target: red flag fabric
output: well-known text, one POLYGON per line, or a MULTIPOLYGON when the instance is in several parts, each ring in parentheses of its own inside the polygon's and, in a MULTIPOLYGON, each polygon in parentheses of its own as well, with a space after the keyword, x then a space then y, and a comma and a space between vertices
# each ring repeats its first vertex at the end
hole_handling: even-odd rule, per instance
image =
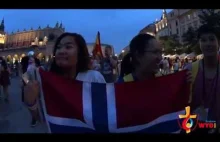
POLYGON ((41 86, 41 95, 44 111, 49 129, 51 133, 110 133, 125 133, 129 132, 148 133, 171 133, 179 131, 181 129, 178 123, 179 118, 178 115, 185 113, 185 107, 188 106, 189 92, 189 86, 186 82, 186 71, 184 71, 150 80, 137 82, 119 83, 110 83, 106 84, 85 82, 67 80, 50 72, 47 72, 40 69, 38 75, 41 86))
POLYGON ((98 32, 96 37, 96 41, 93 49, 93 56, 95 57, 97 55, 102 58, 103 58, 103 55, 101 45, 100 36, 100 32, 98 32))

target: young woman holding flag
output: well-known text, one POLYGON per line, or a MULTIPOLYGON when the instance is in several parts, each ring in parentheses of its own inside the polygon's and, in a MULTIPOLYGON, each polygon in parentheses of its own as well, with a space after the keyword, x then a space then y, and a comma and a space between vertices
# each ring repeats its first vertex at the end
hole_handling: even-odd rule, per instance
MULTIPOLYGON (((83 37, 79 34, 75 33, 65 33, 60 36, 57 39, 55 44, 53 53, 54 59, 49 70, 49 71, 64 77, 65 78, 73 80, 76 80, 90 82, 94 82, 105 83, 105 80, 103 76, 97 71, 89 70, 89 55, 87 47, 86 42, 83 37)), ((25 101, 30 110, 34 111, 36 108, 38 98, 39 94, 39 85, 38 81, 34 80, 36 81, 30 81, 25 87, 25 92, 24 90, 25 101)), ((53 82, 58 84, 60 83, 58 82, 53 82)))
POLYGON ((121 74, 120 72, 121 77, 119 78, 118 82, 125 82, 141 80, 149 79, 150 78, 155 77, 155 75, 159 70, 159 64, 162 59, 162 49, 161 47, 154 37, 148 34, 139 34, 132 39, 129 46, 130 48, 130 52, 123 58, 122 65, 127 65, 125 66, 121 66, 121 74), (122 68, 125 67, 127 68, 122 68))
MULTIPOLYGON (((126 82, 144 80, 153 78, 158 76, 162 76, 159 72, 159 65, 162 59, 162 49, 159 43, 155 38, 155 37, 148 34, 139 34, 132 39, 129 46, 130 48, 130 52, 124 57, 122 62, 121 65, 121 71, 120 76, 118 80, 118 82, 126 82)), ((192 77, 190 71, 187 76, 187 82, 191 82, 192 77)))

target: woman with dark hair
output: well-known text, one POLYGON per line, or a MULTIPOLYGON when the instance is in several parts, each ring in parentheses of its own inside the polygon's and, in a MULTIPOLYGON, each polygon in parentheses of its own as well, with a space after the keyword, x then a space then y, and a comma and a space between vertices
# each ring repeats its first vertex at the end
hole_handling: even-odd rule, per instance
MULTIPOLYGON (((121 66, 121 70, 120 77, 117 82, 127 82, 144 80, 149 79, 156 77, 162 76, 159 71, 159 65, 162 59, 162 49, 159 43, 155 38, 155 37, 148 34, 139 34, 132 39, 129 46, 130 50, 128 54, 124 56, 121 66)), ((187 82, 191 82, 192 76, 191 72, 188 72, 186 78, 187 82)))
MULTIPOLYGON (((89 82, 94 82, 105 83, 104 77, 98 71, 90 70, 89 69, 89 55, 87 47, 86 42, 83 37, 79 34, 75 33, 63 33, 62 35, 58 37, 55 44, 53 54, 54 58, 50 69, 48 71, 53 72, 68 79, 84 81, 89 82)), ((33 111, 35 109, 32 107, 36 106, 36 102, 37 98, 39 95, 39 89, 37 80, 32 82, 28 83, 25 92, 25 101, 31 110, 33 111)))
POLYGON ((8 66, 5 60, 2 60, 1 65, 0 81, 0 82, 3 88, 3 93, 5 96, 5 102, 9 102, 9 96, 8 87, 10 84, 10 75, 8 70, 8 66))
POLYGON ((120 72, 121 77, 119 78, 118 82, 127 82, 141 80, 149 79, 150 78, 155 77, 159 70, 159 66, 160 62, 162 59, 162 48, 154 37, 148 34, 139 34, 132 39, 129 46, 130 46, 130 51, 123 59, 121 65, 121 74, 120 72))
POLYGON ((105 81, 103 77, 99 72, 91 70, 90 69, 89 67, 90 61, 89 55, 86 42, 84 38, 80 35, 76 33, 64 33, 56 41, 53 53, 54 59, 51 66, 50 71, 58 74, 71 79, 74 79, 82 81, 97 82, 104 83, 105 81))

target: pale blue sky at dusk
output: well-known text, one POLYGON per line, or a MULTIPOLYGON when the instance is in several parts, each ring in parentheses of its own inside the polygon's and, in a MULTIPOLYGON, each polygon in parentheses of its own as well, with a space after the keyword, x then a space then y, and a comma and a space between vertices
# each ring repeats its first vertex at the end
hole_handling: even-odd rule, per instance
MULTIPOLYGON (((66 10, 68 9, 62 10, 53 10, 0 10, 0 19, 4 17, 5 21, 5 27, 7 32, 11 33, 13 30, 15 33, 18 29, 21 30, 25 29, 28 30, 32 27, 35 29, 41 26, 42 28, 47 26, 48 23, 51 27, 55 26, 56 22, 62 22, 67 32, 76 32, 81 34, 85 39, 88 43, 95 42, 97 31, 100 31, 101 37, 101 42, 104 43, 113 45, 116 53, 119 53, 124 47, 128 45, 131 39, 143 28, 149 24, 160 18, 162 13, 162 9, 158 10, 149 9, 149 10, 115 10, 111 9, 105 10, 66 10)), ((170 10, 167 10, 168 13, 170 10)))

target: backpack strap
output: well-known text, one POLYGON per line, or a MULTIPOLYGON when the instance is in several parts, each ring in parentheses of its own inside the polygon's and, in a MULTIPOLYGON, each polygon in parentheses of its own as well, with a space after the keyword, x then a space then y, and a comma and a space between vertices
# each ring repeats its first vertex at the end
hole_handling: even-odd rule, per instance
POLYGON ((190 91, 189 102, 190 104, 192 100, 193 90, 193 86, 195 82, 196 77, 199 69, 199 62, 200 64, 199 60, 197 61, 192 63, 192 83, 190 85, 190 91))
POLYGON ((134 81, 134 79, 131 73, 123 77, 124 82, 129 82, 134 81))

